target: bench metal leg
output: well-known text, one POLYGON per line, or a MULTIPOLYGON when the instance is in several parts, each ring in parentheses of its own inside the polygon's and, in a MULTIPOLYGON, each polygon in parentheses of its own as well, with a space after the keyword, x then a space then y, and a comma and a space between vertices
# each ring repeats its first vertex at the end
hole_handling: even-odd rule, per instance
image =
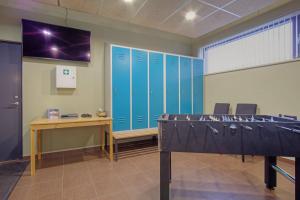
POLYGON ((118 161, 118 140, 115 139, 114 141, 115 145, 115 161, 118 161))
POLYGON ((105 142, 104 146, 105 144, 105 149, 107 153, 108 151, 107 138, 107 134, 108 134, 106 130, 105 133, 105 137, 104 138, 105 142))
POLYGON ((156 136, 152 136, 152 138, 153 146, 156 142, 157 138, 156 136))

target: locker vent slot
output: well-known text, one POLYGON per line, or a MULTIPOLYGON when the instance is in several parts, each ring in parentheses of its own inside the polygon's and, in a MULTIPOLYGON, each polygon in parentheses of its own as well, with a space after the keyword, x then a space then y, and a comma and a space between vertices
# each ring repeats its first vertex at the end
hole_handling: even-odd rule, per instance
POLYGON ((144 121, 144 117, 142 116, 137 116, 137 122, 143 122, 144 121))
POLYGON ((117 118, 119 119, 117 120, 120 124, 124 124, 126 121, 127 120, 123 117, 119 117, 121 118, 117 118))
POLYGON ((159 117, 159 115, 154 115, 154 119, 157 120, 159 117))
POLYGON ((118 54, 118 58, 120 59, 124 59, 125 57, 125 55, 123 54, 118 54))

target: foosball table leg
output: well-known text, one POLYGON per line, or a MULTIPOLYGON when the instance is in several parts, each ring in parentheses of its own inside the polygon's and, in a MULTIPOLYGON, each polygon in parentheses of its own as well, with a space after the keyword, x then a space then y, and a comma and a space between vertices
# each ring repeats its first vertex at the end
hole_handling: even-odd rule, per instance
POLYGON ((170 153, 170 157, 169 155, 170 159, 169 158, 170 166, 170 171, 169 169, 170 172, 169 181, 171 184, 172 176, 172 160, 171 151, 170 153))
POLYGON ((276 167, 277 159, 277 158, 273 156, 265 156, 265 183, 267 188, 271 190, 273 190, 277 185, 277 174, 275 170, 273 169, 272 165, 275 165, 276 167))
POLYGON ((162 151, 160 153, 160 200, 169 200, 169 192, 170 186, 169 188, 170 180, 170 152, 162 151))
POLYGON ((300 200, 300 157, 296 157, 295 160, 295 200, 300 200))

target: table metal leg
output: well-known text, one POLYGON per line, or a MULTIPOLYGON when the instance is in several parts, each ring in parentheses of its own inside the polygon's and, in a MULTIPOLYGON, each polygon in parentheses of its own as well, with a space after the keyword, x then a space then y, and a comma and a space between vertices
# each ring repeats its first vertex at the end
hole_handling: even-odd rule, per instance
POLYGON ((296 157, 295 160, 295 200, 300 200, 300 157, 296 157))
POLYGON ((273 156, 265 156, 265 183, 267 188, 272 190, 273 189, 277 186, 277 175, 276 171, 272 168, 272 165, 276 165, 277 163, 277 158, 273 156))
POLYGON ((35 130, 33 129, 30 130, 31 146, 31 176, 34 176, 35 174, 35 130))
POLYGON ((169 193, 170 169, 170 152, 166 152, 162 151, 160 153, 160 200, 169 200, 169 193))

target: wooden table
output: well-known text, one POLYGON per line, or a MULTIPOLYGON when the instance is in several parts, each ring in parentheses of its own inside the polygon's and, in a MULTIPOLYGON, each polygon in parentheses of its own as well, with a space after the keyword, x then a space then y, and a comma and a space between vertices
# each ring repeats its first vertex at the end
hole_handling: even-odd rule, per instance
MULTIPOLYGON (((64 119, 39 119, 32 121, 30 125, 31 143, 31 176, 34 176, 36 167, 35 164, 35 133, 37 133, 37 143, 38 141, 37 147, 38 159, 40 160, 42 156, 41 149, 42 149, 41 140, 41 130, 53 129, 68 128, 80 127, 95 126, 108 126, 109 138, 109 158, 112 162, 113 158, 113 149, 112 126, 112 119, 110 118, 106 118, 94 117, 92 118, 86 118, 64 119)), ((104 128, 101 128, 100 135, 101 133, 102 140, 101 138, 102 143, 101 145, 102 151, 105 151, 105 145, 104 147, 105 137, 104 128)))

